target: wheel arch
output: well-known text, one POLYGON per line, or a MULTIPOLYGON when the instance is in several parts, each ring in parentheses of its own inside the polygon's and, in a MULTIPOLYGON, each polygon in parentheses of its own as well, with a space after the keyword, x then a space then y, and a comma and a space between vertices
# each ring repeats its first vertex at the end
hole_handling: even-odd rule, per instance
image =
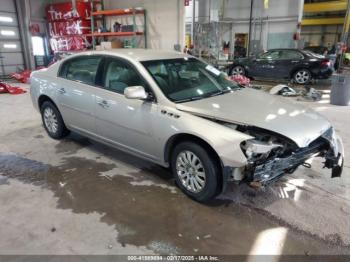
POLYGON ((49 96, 43 94, 39 96, 38 100, 38 104, 39 110, 41 110, 41 106, 42 106, 44 102, 48 101, 50 102, 59 110, 56 104, 49 96))
POLYGON ((182 142, 193 142, 203 147, 210 155, 210 156, 214 156, 214 160, 216 164, 217 164, 220 171, 219 188, 220 192, 222 192, 225 183, 224 178, 223 172, 224 168, 223 164, 219 156, 212 146, 206 141, 203 139, 195 135, 187 133, 178 133, 180 134, 176 134, 169 138, 165 145, 164 152, 164 161, 170 165, 172 153, 176 145, 182 142))

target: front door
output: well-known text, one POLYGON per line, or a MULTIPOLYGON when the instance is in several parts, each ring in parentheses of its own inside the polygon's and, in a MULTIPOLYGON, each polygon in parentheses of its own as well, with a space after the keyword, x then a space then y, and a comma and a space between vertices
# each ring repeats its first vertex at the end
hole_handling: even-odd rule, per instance
POLYGON ((277 70, 277 66, 276 62, 277 62, 280 56, 280 51, 278 50, 272 50, 267 52, 266 52, 257 56, 251 63, 252 73, 253 76, 267 78, 276 77, 277 70))
POLYGON ((95 113, 96 111, 96 127, 98 135, 103 139, 117 146, 147 158, 159 160, 154 146, 156 142, 153 135, 153 126, 154 118, 157 108, 157 104, 151 101, 127 99, 124 95, 124 89, 129 86, 143 86, 146 91, 150 92, 148 85, 133 66, 124 60, 116 58, 107 58, 105 62, 103 78, 102 82, 103 88, 97 89, 96 94, 95 113))
POLYGON ((100 56, 78 56, 80 57, 69 59, 63 64, 59 74, 60 80, 56 89, 60 111, 67 126, 82 132, 90 134, 95 134, 95 118, 94 114, 95 98, 95 78, 100 63, 102 59, 100 56))

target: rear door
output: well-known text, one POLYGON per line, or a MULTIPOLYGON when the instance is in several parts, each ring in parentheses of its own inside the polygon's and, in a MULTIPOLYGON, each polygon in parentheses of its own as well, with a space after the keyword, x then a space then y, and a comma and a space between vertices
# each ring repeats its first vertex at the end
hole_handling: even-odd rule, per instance
POLYGON ((303 62, 304 57, 299 51, 295 50, 281 50, 280 60, 279 58, 277 62, 276 60, 276 67, 278 75, 284 78, 287 78, 291 76, 291 71, 292 73, 293 69, 299 65, 303 62))
POLYGON ((102 56, 88 55, 80 56, 67 60, 61 67, 59 74, 61 81, 58 82, 57 93, 60 110, 66 125, 79 131, 90 134, 94 134, 96 130, 95 125, 94 107, 95 105, 95 81, 99 65, 102 60, 102 56))

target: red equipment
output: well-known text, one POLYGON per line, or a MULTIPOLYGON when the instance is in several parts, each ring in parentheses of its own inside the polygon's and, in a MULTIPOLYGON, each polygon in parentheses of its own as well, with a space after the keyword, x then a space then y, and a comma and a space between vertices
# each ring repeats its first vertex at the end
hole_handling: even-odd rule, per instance
POLYGON ((250 79, 242 75, 234 75, 229 77, 230 79, 230 80, 234 81, 243 86, 249 86, 250 84, 250 79))
POLYGON ((14 95, 16 94, 20 94, 25 93, 27 92, 23 89, 19 87, 12 86, 8 84, 1 82, 0 83, 0 93, 9 93, 14 95))
POLYGON ((90 2, 76 1, 76 7, 74 11, 70 0, 69 2, 52 4, 47 5, 46 10, 46 16, 48 23, 48 29, 50 37, 50 43, 52 51, 63 51, 84 50, 91 42, 91 38, 89 35, 91 31, 91 7, 90 2))

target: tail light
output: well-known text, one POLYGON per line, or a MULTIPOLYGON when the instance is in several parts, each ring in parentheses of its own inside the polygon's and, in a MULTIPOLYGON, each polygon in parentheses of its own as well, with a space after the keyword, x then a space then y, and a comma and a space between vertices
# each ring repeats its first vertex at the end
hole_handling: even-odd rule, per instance
POLYGON ((329 60, 325 60, 321 62, 321 66, 325 66, 329 67, 330 65, 330 61, 329 60))

